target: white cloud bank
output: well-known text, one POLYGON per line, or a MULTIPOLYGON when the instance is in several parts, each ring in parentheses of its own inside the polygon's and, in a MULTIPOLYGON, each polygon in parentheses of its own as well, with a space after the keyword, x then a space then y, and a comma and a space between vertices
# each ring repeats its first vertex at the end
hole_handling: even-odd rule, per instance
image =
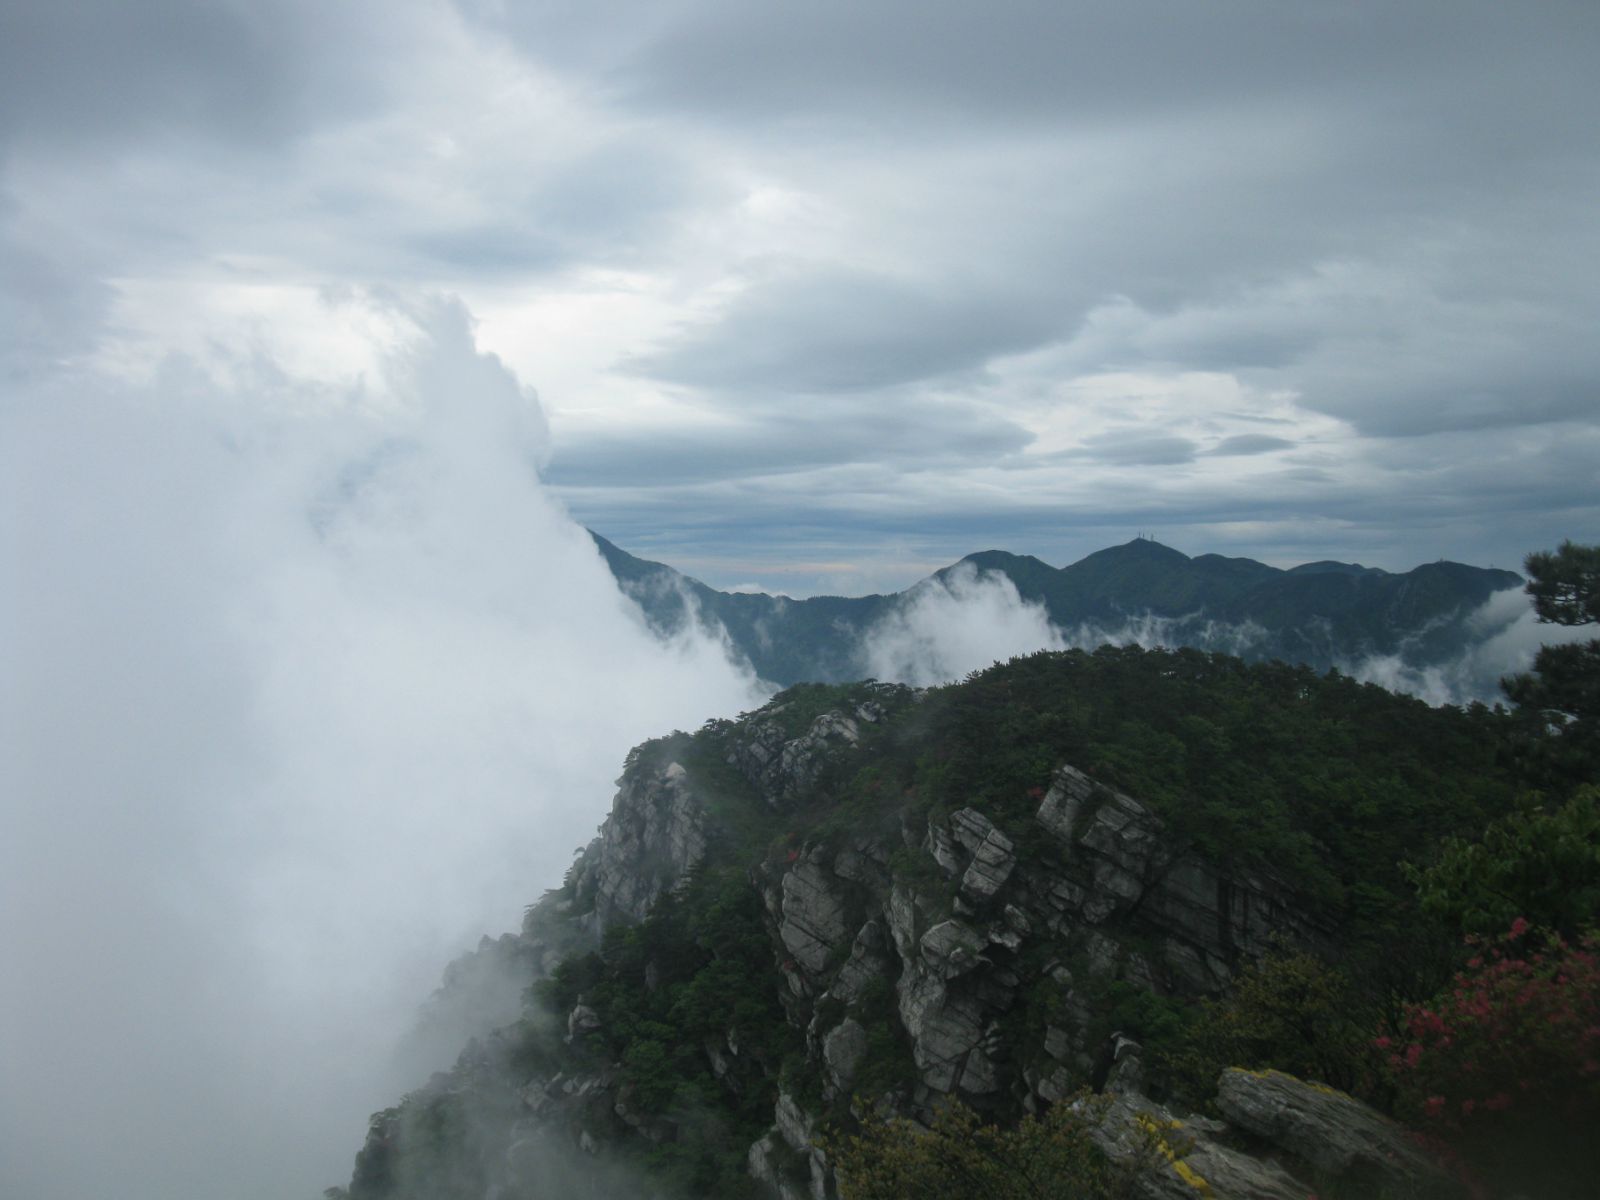
POLYGON ((1421 667, 1406 663, 1400 655, 1376 656, 1341 667, 1356 679, 1420 697, 1431 704, 1507 703, 1498 683, 1504 677, 1529 670, 1541 646, 1588 640, 1596 635, 1594 627, 1571 627, 1538 622, 1531 599, 1520 589, 1509 589, 1495 594, 1467 620, 1468 628, 1480 637, 1457 657, 1441 665, 1421 667))
POLYGON ((305 1197, 346 1178, 369 1114, 420 1081, 385 1077, 387 1057, 447 959, 482 933, 514 927, 522 905, 553 884, 605 813, 624 752, 639 740, 756 704, 751 678, 698 633, 663 644, 650 636, 612 582, 587 535, 540 489, 534 465, 545 449, 538 403, 497 360, 477 353, 464 310, 443 303, 407 313, 377 306, 399 336, 360 388, 298 382, 261 357, 234 361, 231 383, 171 362, 137 395, 90 375, 0 407, 0 527, 7 578, 0 600, 4 836, 0 836, 0 1153, 7 1194, 37 1200, 305 1197))
POLYGON ((1023 601, 1011 580, 994 572, 979 573, 971 564, 961 563, 943 575, 919 582, 906 596, 902 605, 876 623, 863 637, 860 656, 868 676, 922 687, 948 682, 1011 657, 1041 650, 1066 649, 1061 633, 1050 621, 1042 606, 1023 601))
MULTIPOLYGON (((962 564, 941 576, 925 580, 910 591, 901 607, 884 617, 864 634, 858 654, 865 675, 922 687, 948 683, 1008 658, 1044 650, 1095 649, 1103 645, 1167 648, 1189 645, 1220 653, 1246 655, 1259 651, 1268 630, 1251 622, 1236 624, 1205 619, 1202 612, 1174 618, 1138 613, 1115 625, 1087 621, 1065 630, 1051 623, 1043 606, 1023 600, 1008 577, 962 564)), ((1593 628, 1571 628, 1537 622, 1530 599, 1519 589, 1509 589, 1493 596, 1463 622, 1472 642, 1452 660, 1424 667, 1406 661, 1404 654, 1377 655, 1338 664, 1341 671, 1359 680, 1416 696, 1433 705, 1505 702, 1498 681, 1505 676, 1529 670, 1540 646, 1583 640, 1595 635, 1593 628)))

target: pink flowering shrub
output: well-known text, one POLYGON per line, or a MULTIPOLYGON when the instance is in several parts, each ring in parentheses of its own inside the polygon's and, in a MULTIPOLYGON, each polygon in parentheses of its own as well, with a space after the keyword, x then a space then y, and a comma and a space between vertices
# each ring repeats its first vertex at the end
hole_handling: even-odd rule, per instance
POLYGON ((1600 1007, 1600 940, 1591 932, 1572 944, 1556 934, 1538 934, 1520 917, 1505 936, 1491 943, 1474 942, 1475 954, 1446 990, 1428 1003, 1406 1007, 1401 1037, 1376 1039, 1394 1080, 1401 1113, 1426 1135, 1449 1145, 1482 1179, 1526 1189, 1536 1177, 1548 1196, 1592 1195, 1600 1169, 1600 1007))

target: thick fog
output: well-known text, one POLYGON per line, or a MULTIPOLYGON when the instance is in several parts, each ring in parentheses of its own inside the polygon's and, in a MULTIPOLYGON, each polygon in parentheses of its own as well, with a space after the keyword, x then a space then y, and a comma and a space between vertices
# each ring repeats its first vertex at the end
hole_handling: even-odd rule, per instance
POLYGON ((0 409, 5 581, 0 613, 4 827, 0 840, 0 1154, 8 1197, 28 1200, 308 1197, 347 1179, 369 1115, 421 1080, 391 1074, 391 1051, 450 958, 486 932, 509 930, 603 819, 626 749, 644 738, 754 706, 760 693, 717 643, 693 632, 668 645, 651 637, 616 589, 588 537, 539 487, 546 432, 536 399, 496 360, 476 351, 465 311, 440 303, 370 311, 372 369, 357 383, 312 383, 264 347, 217 370, 174 359, 133 390, 86 372, 0 409))

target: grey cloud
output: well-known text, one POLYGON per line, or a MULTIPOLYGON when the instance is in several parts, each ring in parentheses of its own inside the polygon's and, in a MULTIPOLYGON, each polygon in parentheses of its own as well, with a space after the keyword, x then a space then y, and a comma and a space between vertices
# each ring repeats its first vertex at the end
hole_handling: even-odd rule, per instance
POLYGON ((1483 88, 1514 74, 1516 64, 1537 51, 1548 70, 1583 67, 1582 53, 1567 45, 1550 46, 1539 28, 1550 21, 1582 31, 1582 12, 1521 14, 1491 2, 1414 4, 1379 21, 1361 12, 1248 3, 1131 5, 1114 0, 1030 1, 983 8, 952 0, 859 5, 846 0, 750 5, 731 0, 694 4, 615 3, 604 6, 608 21, 585 21, 573 4, 504 7, 463 3, 462 8, 512 34, 530 53, 608 82, 613 93, 649 110, 675 105, 720 121, 765 126, 790 117, 797 123, 828 115, 859 126, 879 117, 908 116, 926 133, 955 114, 1012 122, 1063 116, 1123 122, 1152 111, 1245 104, 1286 95, 1365 91, 1397 79, 1473 71, 1483 88))
POLYGON ((1081 450, 1071 452, 1069 457, 1079 457, 1117 466, 1151 466, 1184 464, 1193 460, 1198 449, 1197 444, 1188 438, 1169 435, 1154 435, 1139 431, 1117 431, 1085 439, 1081 450))
POLYGON ((0 141, 19 137, 34 142, 97 141, 134 135, 163 138, 195 132, 234 142, 276 141, 325 118, 331 105, 351 103, 368 82, 369 61, 345 60, 337 71, 322 70, 354 36, 359 42, 372 39, 363 19, 380 17, 353 4, 318 6, 290 2, 238 5, 192 0, 75 0, 71 3, 11 3, 0 18, 0 141))
POLYGON ((571 260, 559 238, 540 228, 497 220, 457 227, 427 228, 407 236, 403 241, 412 254, 427 262, 468 273, 480 278, 503 278, 549 270, 571 260))
POLYGON ((609 238, 633 238, 652 231, 653 223, 680 210, 691 202, 710 199, 695 174, 695 167, 687 156, 669 149, 658 140, 634 136, 614 139, 568 162, 530 198, 535 219, 565 231, 586 236, 590 240, 609 238))
POLYGON ((112 300, 112 289, 75 257, 72 248, 35 243, 9 221, 8 198, 0 192, 0 375, 15 381, 57 369, 61 363, 90 350, 112 300))
POLYGON ((521 273, 549 272, 574 263, 598 264, 651 262, 659 244, 670 241, 673 222, 718 198, 697 164, 656 141, 626 135, 594 147, 555 168, 488 219, 452 229, 429 227, 411 237, 411 246, 425 256, 480 277, 509 276, 521 273))
POLYGON ((7 1193, 43 1200, 225 1195, 251 1200, 310 1194, 347 1176, 369 1113, 422 1080, 390 1077, 387 1057, 446 961, 484 932, 505 929, 601 819, 620 758, 643 737, 751 706, 759 696, 717 645, 692 633, 671 649, 655 643, 616 590, 592 543, 542 491, 526 460, 542 424, 530 396, 499 362, 476 353, 459 306, 416 305, 424 340, 390 362, 395 405, 210 385, 192 395, 135 392, 86 372, 69 386, 9 393, 0 407, 0 561, 20 565, 0 591, 0 648, 9 676, 0 694, 0 753, 8 772, 0 853, 0 1026, 7 1062, 0 1088, 0 1162, 7 1193))
POLYGON ((909 398, 898 402, 863 406, 847 400, 793 402, 747 410, 739 420, 707 432, 666 427, 563 443, 546 474, 552 484, 567 487, 604 487, 624 479, 635 485, 677 485, 807 471, 834 465, 863 463, 896 470, 940 465, 955 468, 1019 451, 1032 436, 1018 425, 975 406, 909 398))
POLYGON ((555 271, 573 264, 646 263, 654 257, 656 244, 670 240, 672 222, 714 198, 706 181, 694 163, 654 142, 626 136, 597 145, 554 167, 537 182, 512 189, 512 203, 497 207, 490 216, 464 225, 441 228, 430 224, 406 238, 411 248, 423 257, 479 278, 503 278, 555 271))
MULTIPOLYGON (((1477 252, 1493 251, 1506 265, 1499 289, 1471 286, 1475 262, 1465 253, 1440 256, 1310 267, 1261 287, 1202 296, 1170 309, 1147 309, 1122 297, 1095 309, 1068 343, 1061 359, 1062 369, 1227 369, 1265 388, 1293 391, 1303 406, 1348 420, 1363 432, 1386 436, 1417 436, 1459 429, 1487 429, 1592 417, 1600 413, 1600 347, 1586 334, 1587 314, 1600 304, 1600 283, 1576 273, 1556 273, 1519 262, 1513 246, 1486 232, 1477 252), (1286 352, 1275 364, 1239 352, 1241 337, 1270 341, 1286 352)), ((1565 242, 1573 249, 1596 239, 1562 226, 1524 239, 1530 252, 1565 242)))
POLYGON ((862 391, 975 369, 996 355, 1027 349, 1052 335, 1054 315, 1033 306, 1026 295, 988 295, 960 278, 909 281, 861 271, 837 268, 790 273, 770 282, 757 279, 715 322, 629 364, 635 372, 667 381, 716 389, 818 393, 862 391))
POLYGON ((1268 435, 1256 434, 1242 434, 1223 438, 1205 453, 1215 456, 1245 456, 1261 454, 1277 450, 1293 448, 1295 443, 1289 440, 1268 435))
MULTIPOLYGON (((870 561, 888 543, 926 561, 950 562, 978 548, 997 546, 1060 564, 1144 530, 1192 554, 1212 551, 1253 556, 1286 565, 1327 557, 1403 569, 1440 557, 1515 569, 1524 554, 1600 524, 1600 431, 1578 425, 1538 429, 1509 446, 1499 432, 1466 432, 1393 440, 1368 446, 1362 458, 1330 468, 1289 467, 1221 488, 1209 481, 1166 478, 1158 490, 1145 467, 1096 474, 1091 490, 1035 492, 1025 479, 1003 489, 972 482, 960 471, 937 472, 937 482, 913 487, 905 477, 876 469, 854 472, 820 468, 782 477, 782 485, 735 479, 661 487, 560 489, 578 519, 626 545, 655 544, 661 558, 689 557, 706 545, 749 548, 747 554, 776 563, 800 560, 870 561)), ((753 567, 741 575, 778 583, 753 567)), ((1034 468, 1047 481, 1052 471, 1047 464, 1034 468)))

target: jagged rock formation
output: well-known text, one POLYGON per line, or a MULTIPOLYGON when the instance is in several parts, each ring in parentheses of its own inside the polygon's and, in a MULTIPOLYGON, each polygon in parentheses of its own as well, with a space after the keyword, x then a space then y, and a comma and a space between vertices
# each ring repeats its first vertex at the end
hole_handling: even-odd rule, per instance
POLYGON ((627 772, 606 822, 576 863, 570 878, 571 904, 580 928, 600 930, 615 921, 636 922, 643 919, 663 892, 682 879, 703 860, 706 851, 705 812, 680 764, 673 762, 652 773, 627 772))
MULTIPOLYGON (((1152 807, 1066 762, 1010 814, 898 802, 828 825, 835 788, 884 740, 909 737, 924 697, 909 688, 859 684, 819 712, 792 698, 695 736, 667 739, 631 756, 606 823, 558 889, 530 908, 516 951, 536 975, 597 946, 605 932, 639 924, 663 897, 681 891, 708 862, 748 861, 747 884, 759 898, 775 996, 794 1038, 788 1055, 757 1047, 754 1030, 732 1022, 695 1037, 692 1048, 717 1095, 771 1117, 734 1149, 749 1175, 769 1195, 820 1200, 835 1193, 832 1167, 816 1133, 866 1106, 926 1122, 952 1096, 1001 1120, 1061 1102, 1091 1083, 1117 1092, 1104 1140, 1112 1152, 1140 1122, 1180 1126, 1194 1148, 1149 1192, 1153 1198, 1195 1194, 1188 1173, 1203 1177, 1214 1198, 1304 1198, 1316 1180, 1407 1180, 1420 1196, 1446 1187, 1389 1123, 1347 1097, 1282 1076, 1231 1072, 1221 1080, 1221 1120, 1176 1116, 1142 1094, 1137 1056, 1114 1036, 1107 996, 1135 991, 1173 1004, 1219 992, 1242 966, 1282 937, 1303 946, 1333 946, 1339 931, 1297 880, 1271 868, 1209 857, 1152 807), (730 792, 742 789, 743 819, 762 823, 755 840, 727 818, 730 792)), ((548 1019, 529 1009, 521 1023, 481 1037, 454 1068, 376 1118, 349 1191, 353 1200, 418 1196, 512 1200, 545 1195, 560 1162, 561 1194, 606 1194, 600 1181, 616 1148, 635 1146, 634 1159, 679 1151, 707 1132, 709 1117, 653 1102, 640 1067, 612 1048, 602 1009, 582 993, 548 1019), (406 1148, 439 1127, 455 1130, 444 1167, 406 1168, 406 1148)), ((640 968, 639 987, 652 992, 672 964, 650 959, 640 968)))

